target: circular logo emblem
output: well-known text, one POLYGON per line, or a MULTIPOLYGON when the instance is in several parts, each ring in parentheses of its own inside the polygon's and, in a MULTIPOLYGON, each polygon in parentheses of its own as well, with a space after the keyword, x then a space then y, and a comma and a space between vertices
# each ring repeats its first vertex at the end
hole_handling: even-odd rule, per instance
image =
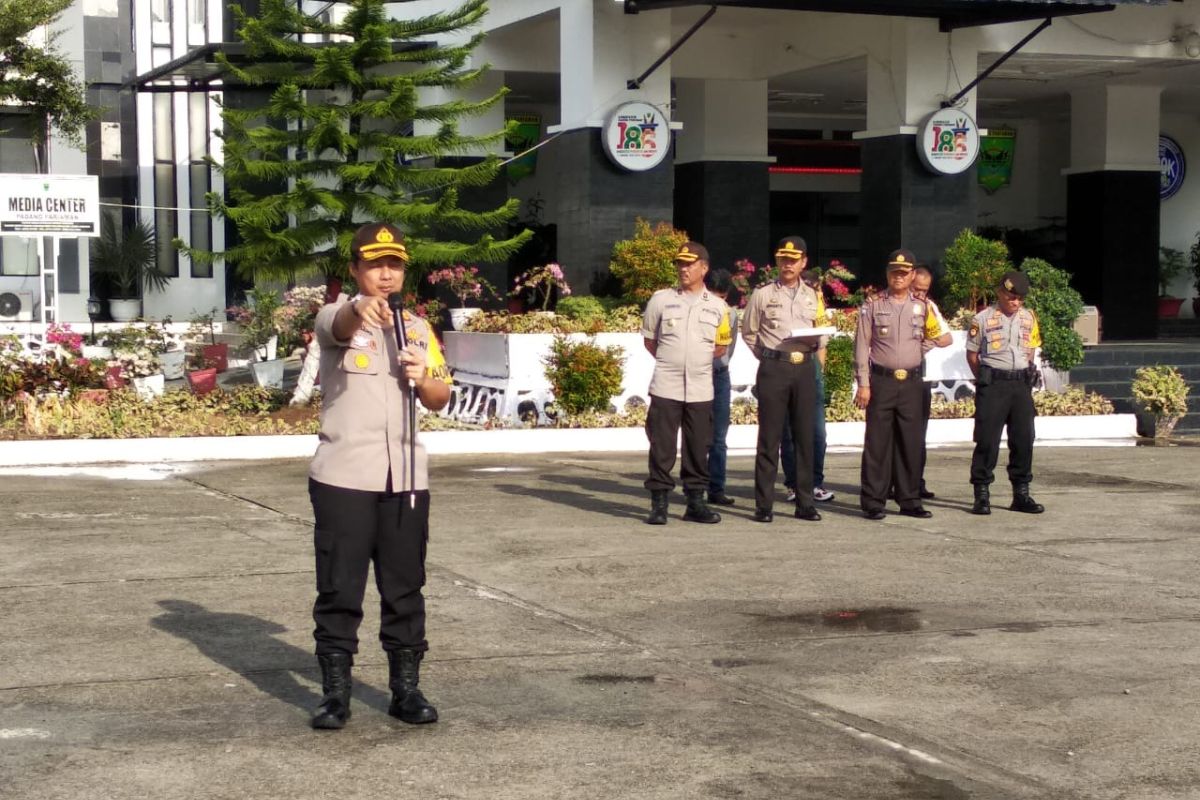
POLYGON ((916 141, 919 156, 926 167, 935 173, 947 175, 956 175, 964 172, 974 164, 980 149, 979 133, 975 121, 965 111, 949 108, 932 113, 920 126, 916 141))
POLYGON ((1160 135, 1159 140, 1160 182, 1160 199, 1164 200, 1172 197, 1178 192, 1184 181, 1186 173, 1186 162, 1183 151, 1177 142, 1169 136, 1160 135))
POLYGON ((662 163, 667 156, 670 142, 670 130, 668 118, 657 106, 642 102, 630 102, 618 106, 610 115, 602 131, 604 151, 617 166, 630 171, 639 172, 650 170, 662 163))
POLYGON ((368 367, 370 363, 370 359, 369 356, 360 353, 355 356, 354 362, 356 367, 360 369, 364 369, 368 367))

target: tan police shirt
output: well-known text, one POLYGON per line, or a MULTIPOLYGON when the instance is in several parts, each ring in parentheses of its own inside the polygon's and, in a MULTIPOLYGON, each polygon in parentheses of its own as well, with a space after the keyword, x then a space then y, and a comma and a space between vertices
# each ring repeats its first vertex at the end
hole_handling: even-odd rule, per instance
POLYGON ((642 337, 656 342, 655 367, 648 393, 659 398, 689 402, 710 402, 714 396, 712 376, 714 351, 717 346, 730 344, 732 340, 729 321, 728 307, 722 299, 706 290, 696 293, 687 293, 677 287, 658 291, 651 298, 643 315, 642 337))
POLYGON ((997 369, 1008 370, 1019 370, 1027 368, 1033 362, 1034 350, 1042 345, 1040 329, 1035 312, 1022 306, 1012 317, 1007 317, 995 306, 990 306, 974 317, 969 328, 966 349, 971 352, 979 352, 981 364, 997 369))
POLYGON ((758 357, 762 348, 787 352, 809 352, 826 347, 828 337, 821 337, 816 343, 811 339, 787 340, 790 330, 823 326, 826 322, 824 302, 821 294, 800 281, 796 290, 785 287, 778 280, 759 287, 753 292, 743 312, 742 337, 748 348, 758 357))
POLYGON ((859 386, 870 388, 870 369, 873 364, 892 370, 904 369, 912 371, 919 369, 924 355, 926 342, 936 339, 949 332, 940 313, 932 301, 917 299, 910 294, 903 300, 893 299, 889 293, 881 293, 866 302, 859 310, 855 340, 855 375, 859 386))
MULTIPOLYGON (((410 389, 397 361, 397 347, 393 330, 363 326, 347 341, 337 341, 333 334, 334 317, 348 300, 324 306, 316 316, 314 331, 320 347, 320 380, 322 396, 321 423, 318 448, 310 466, 309 476, 320 483, 344 488, 378 492, 386 491, 390 469, 392 492, 428 489, 427 455, 419 439, 415 445, 415 463, 410 480, 408 416, 407 405, 410 389)), ((408 342, 426 350, 427 375, 448 383, 452 382, 439 344, 428 323, 405 310, 403 317, 408 342)))

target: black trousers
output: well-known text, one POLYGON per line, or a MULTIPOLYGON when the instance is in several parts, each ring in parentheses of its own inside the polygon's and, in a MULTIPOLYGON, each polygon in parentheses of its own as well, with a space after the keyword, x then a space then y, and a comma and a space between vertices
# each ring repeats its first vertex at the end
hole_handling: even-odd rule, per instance
POLYGON ((1033 445, 1035 436, 1035 411, 1030 387, 1021 380, 997 380, 985 386, 977 386, 974 437, 975 446, 971 466, 971 483, 977 485, 990 485, 994 479, 994 470, 998 461, 1001 437, 1006 426, 1008 434, 1009 459, 1007 469, 1010 482, 1014 484, 1029 484, 1032 480, 1033 445))
POLYGON ((645 488, 652 491, 673 489, 675 485, 672 475, 676 459, 677 441, 682 426, 682 456, 681 481, 685 491, 702 491, 707 488, 709 479, 707 460, 707 452, 712 439, 713 424, 712 401, 688 402, 667 399, 651 395, 646 424, 646 431, 649 442, 648 477, 644 483, 645 488))
POLYGON ((369 492, 332 486, 309 479, 309 492, 314 512, 317 598, 313 610, 317 654, 356 653, 369 565, 373 564, 381 604, 380 639, 385 651, 407 648, 426 651, 424 598, 421 591, 425 581, 425 562, 428 537, 429 491, 415 491, 415 507, 410 508, 410 493, 369 492))
POLYGON ((933 388, 933 383, 926 381, 922 381, 923 393, 922 420, 922 432, 920 444, 919 473, 919 489, 926 490, 925 473, 927 461, 927 440, 929 423, 931 416, 931 411, 933 388))
POLYGON ((755 467, 755 504, 760 509, 773 508, 774 488, 777 475, 780 443, 785 419, 790 422, 796 461, 796 494, 798 506, 807 507, 812 505, 813 489, 813 455, 816 400, 815 356, 809 355, 800 365, 780 360, 761 360, 757 373, 758 431, 755 467))
POLYGON ((897 500, 903 509, 919 505, 919 483, 924 435, 923 408, 923 383, 916 375, 902 381, 888 375, 872 375, 870 400, 866 412, 866 426, 860 478, 861 486, 860 505, 866 511, 884 508, 888 487, 894 479, 897 500))

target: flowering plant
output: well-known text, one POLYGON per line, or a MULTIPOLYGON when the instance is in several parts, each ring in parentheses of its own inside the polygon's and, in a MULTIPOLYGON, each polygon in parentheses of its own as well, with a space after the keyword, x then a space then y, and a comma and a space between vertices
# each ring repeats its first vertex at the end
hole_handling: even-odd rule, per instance
POLYGON ((418 316, 433 324, 438 320, 444 307, 442 303, 436 299, 421 299, 411 292, 405 294, 404 301, 405 307, 411 310, 418 316))
POLYGON ((551 263, 546 265, 529 270, 519 275, 514 281, 514 286, 508 296, 518 297, 527 290, 532 290, 535 302, 541 296, 541 310, 547 310, 552 296, 557 291, 559 297, 571 295, 571 289, 566 280, 560 265, 556 263, 551 263))
POLYGON ((735 262, 731 277, 731 281, 738 295, 738 308, 744 308, 750 296, 754 289, 775 279, 778 275, 777 268, 769 266, 758 267, 748 259, 740 259, 735 262))
POLYGON ((479 274, 477 267, 456 266, 434 271, 428 275, 428 283, 435 285, 444 284, 458 299, 461 307, 465 307, 468 298, 481 299, 485 290, 495 296, 495 288, 479 274))
POLYGON ((272 291, 251 289, 247 293, 247 306, 232 306, 226 309, 227 317, 238 324, 242 328, 243 341, 240 349, 243 354, 265 361, 268 351, 268 345, 272 337, 281 333, 275 317, 281 306, 279 297, 272 291))
POLYGON ((857 281, 857 277, 843 263, 836 259, 832 259, 827 267, 820 271, 823 286, 828 289, 834 300, 844 304, 851 304, 854 296, 846 283, 857 281))
POLYGON ((46 340, 48 344, 56 344, 70 353, 80 353, 84 336, 73 331, 69 324, 59 324, 55 323, 48 326, 46 330, 46 340))
POLYGON ((305 335, 313 332, 316 314, 325 303, 325 291, 323 287, 300 286, 287 291, 283 297, 283 304, 275 311, 274 318, 275 326, 278 331, 283 352, 288 352, 304 344, 305 335))
POLYGON ((158 353, 148 346, 140 345, 119 351, 114 351, 114 355, 121 368, 121 376, 128 381, 138 377, 147 377, 160 373, 162 369, 161 361, 158 353))

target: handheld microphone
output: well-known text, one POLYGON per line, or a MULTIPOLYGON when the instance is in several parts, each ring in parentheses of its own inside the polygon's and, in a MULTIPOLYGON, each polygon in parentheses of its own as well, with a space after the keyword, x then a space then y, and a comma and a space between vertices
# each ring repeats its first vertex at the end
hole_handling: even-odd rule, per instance
MULTIPOLYGON (((410 507, 415 509, 415 449, 416 427, 416 407, 415 382, 409 378, 408 383, 410 390, 408 408, 409 457, 410 507)), ((397 347, 400 354, 404 352, 408 345, 406 332, 403 320, 404 295, 400 292, 393 292, 388 295, 388 304, 393 316, 393 324, 397 347)))

